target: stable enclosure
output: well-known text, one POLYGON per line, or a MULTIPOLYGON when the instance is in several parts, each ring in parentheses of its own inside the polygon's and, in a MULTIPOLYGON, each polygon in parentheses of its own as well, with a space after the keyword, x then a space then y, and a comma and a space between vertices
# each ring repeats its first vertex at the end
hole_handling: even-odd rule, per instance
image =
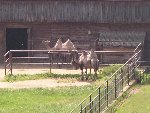
MULTIPOLYGON (((137 47, 144 47, 139 45, 144 41, 144 38, 150 39, 150 35, 148 35, 150 31, 150 2, 146 0, 78 0, 0 0, 0 60, 1 64, 5 62, 5 73, 7 76, 8 72, 13 75, 13 70, 17 64, 22 68, 24 68, 23 65, 26 64, 29 69, 31 69, 30 65, 35 63, 36 67, 39 64, 43 66, 46 65, 50 73, 53 65, 70 65, 70 58, 65 61, 56 56, 52 57, 47 53, 49 52, 41 42, 49 40, 52 48, 58 39, 58 38, 62 38, 63 43, 69 38, 74 44, 79 52, 83 50, 89 51, 93 47, 96 51, 101 64, 106 63, 106 64, 115 63, 124 63, 113 75, 100 86, 78 106, 70 113, 93 112, 103 112, 119 95, 123 90, 126 85, 130 85, 130 80, 136 80, 135 72, 136 68, 140 65, 142 50, 135 51, 137 47)), ((56 53, 58 51, 52 51, 56 53)), ((148 45, 148 49, 150 50, 148 45)))
MULTIPOLYGON (((115 31, 122 33, 123 32, 136 32, 138 36, 138 32, 145 32, 143 33, 149 32, 150 26, 150 18, 149 20, 150 15, 149 11, 150 7, 150 2, 146 2, 141 0, 135 1, 136 0, 127 1, 117 0, 119 1, 109 0, 107 1, 101 0, 43 0, 0 0, 0 15, 1 13, 0 22, 0 61, 3 62, 3 55, 9 50, 15 49, 16 50, 22 49, 25 50, 44 50, 46 49, 42 43, 43 40, 51 40, 51 47, 56 43, 57 39, 61 37, 64 43, 69 37, 75 45, 78 50, 89 50, 92 48, 96 48, 96 39, 98 39, 100 34, 106 31, 108 32, 115 31), (16 47, 9 45, 17 45, 16 47)), ((24 55, 31 56, 40 56, 40 54, 26 54, 24 55)), ((23 53, 16 56, 24 56, 23 53)), ((125 37, 118 36, 122 39, 125 37)), ((140 40, 136 40, 141 43, 141 38, 140 40)), ((124 49, 128 49, 127 45, 124 49)))

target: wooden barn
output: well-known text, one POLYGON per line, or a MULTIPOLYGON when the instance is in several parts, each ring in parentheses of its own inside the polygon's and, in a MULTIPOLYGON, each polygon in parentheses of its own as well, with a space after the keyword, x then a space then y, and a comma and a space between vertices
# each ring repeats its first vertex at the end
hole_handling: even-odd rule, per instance
POLYGON ((135 40, 138 42, 142 41, 145 33, 150 31, 150 2, 145 0, 0 0, 0 61, 3 62, 3 56, 8 50, 19 49, 24 50, 28 49, 30 50, 39 49, 41 50, 46 49, 42 43, 42 40, 51 40, 52 46, 60 36, 65 42, 68 37, 73 41, 78 49, 83 49, 88 50, 91 48, 95 47, 95 40, 102 41, 104 38, 104 41, 114 39, 115 35, 111 34, 109 35, 110 32, 118 32, 123 35, 117 35, 118 39, 122 39, 126 37, 125 33, 129 33, 134 32, 134 35, 131 36, 127 35, 126 41, 131 42, 129 41, 135 40))

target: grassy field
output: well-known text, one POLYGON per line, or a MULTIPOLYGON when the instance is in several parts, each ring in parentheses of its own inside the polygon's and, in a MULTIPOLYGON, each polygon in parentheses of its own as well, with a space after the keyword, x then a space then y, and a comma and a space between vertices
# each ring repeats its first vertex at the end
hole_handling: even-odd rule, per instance
POLYGON ((4 89, 0 89, 0 113, 68 113, 76 106, 87 96, 96 88, 92 86, 84 86, 82 87, 66 87, 60 88, 60 87, 56 89, 57 88, 47 89, 24 89, 18 90, 4 89))
POLYGON ((54 78, 76 78, 76 79, 80 78, 81 75, 77 74, 56 74, 50 73, 52 74, 46 73, 41 73, 37 74, 32 74, 34 75, 26 74, 20 74, 12 75, 10 74, 5 76, 4 81, 7 82, 21 81, 28 80, 35 80, 39 79, 54 78))
MULTIPOLYGON (((49 78, 71 78, 80 79, 81 77, 81 75, 79 74, 56 74, 50 73, 52 74, 46 73, 41 73, 37 74, 32 74, 34 75, 26 74, 20 74, 12 75, 10 74, 5 76, 4 78, 4 82, 13 82, 17 81, 32 80, 42 79, 49 78)), ((103 78, 103 79, 108 77, 112 75, 111 74, 115 72, 121 65, 109 65, 111 66, 107 66, 99 69, 98 72, 97 79, 99 80, 103 78)))
POLYGON ((133 94, 125 101, 121 107, 119 107, 115 113, 150 113, 150 85, 142 85, 141 87, 136 90, 135 91, 134 93, 136 94, 133 94))
MULTIPOLYGON (((98 85, 102 82, 114 72, 118 66, 111 65, 113 66, 103 68, 103 69, 99 71, 98 79, 91 84, 90 86, 74 87, 60 87, 48 89, 40 89, 42 88, 36 89, 0 89, 0 113, 68 113, 74 108, 85 98, 92 92, 96 89, 98 85)), ((11 76, 11 75, 6 76, 5 81, 13 82, 16 81, 24 80, 39 79, 52 77, 53 78, 57 77, 60 78, 69 78, 73 76, 71 75, 63 75, 65 76, 59 75, 44 75, 39 74, 41 75, 31 75, 33 76, 27 75, 15 75, 11 76)), ((79 79, 81 77, 77 75, 74 75, 74 79, 75 78, 79 79)))

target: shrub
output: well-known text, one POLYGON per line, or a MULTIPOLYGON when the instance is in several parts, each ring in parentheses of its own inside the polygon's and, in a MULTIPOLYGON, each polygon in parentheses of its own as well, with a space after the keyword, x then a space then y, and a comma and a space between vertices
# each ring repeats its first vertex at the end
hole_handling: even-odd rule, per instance
POLYGON ((103 68, 99 70, 99 75, 102 77, 109 77, 110 76, 116 71, 121 67, 119 66, 123 66, 120 64, 112 64, 112 65, 104 67, 103 68))

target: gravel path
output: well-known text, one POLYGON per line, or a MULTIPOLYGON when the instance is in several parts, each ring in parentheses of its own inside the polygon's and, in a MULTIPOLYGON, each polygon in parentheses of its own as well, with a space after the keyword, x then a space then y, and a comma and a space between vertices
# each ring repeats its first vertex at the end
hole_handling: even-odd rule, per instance
MULTIPOLYGON (((56 87, 73 86, 77 86, 90 85, 90 83, 89 82, 73 80, 74 79, 42 79, 40 80, 30 80, 14 82, 10 83, 11 82, 0 82, 0 88, 17 88, 15 89, 22 88, 43 88, 56 87)), ((29 74, 42 73, 49 72, 49 70, 47 69, 14 69, 13 72, 13 74, 25 74, 23 73, 29 74)), ((76 70, 60 69, 52 69, 52 73, 63 74, 80 74, 80 70, 76 70)), ((2 81, 4 77, 4 69, 0 69, 0 81, 2 81)))
POLYGON ((90 85, 90 83, 86 82, 74 81, 70 82, 72 81, 66 82, 64 81, 66 80, 62 81, 55 79, 44 79, 40 80, 29 80, 25 81, 11 82, 13 83, 7 82, 0 82, 0 88, 13 88, 17 89, 24 88, 45 88, 56 87, 71 86, 77 86, 90 85))

